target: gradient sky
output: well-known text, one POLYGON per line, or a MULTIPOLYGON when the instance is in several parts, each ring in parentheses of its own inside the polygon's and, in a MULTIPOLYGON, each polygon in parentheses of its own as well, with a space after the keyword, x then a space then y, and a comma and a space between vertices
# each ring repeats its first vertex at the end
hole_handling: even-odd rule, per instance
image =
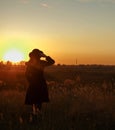
POLYGON ((56 63, 65 64, 75 64, 76 58, 79 65, 80 64, 115 64, 115 0, 0 0, 0 60, 2 60, 4 54, 9 50, 13 48, 17 48, 19 50, 24 53, 24 60, 28 60, 28 53, 34 48, 38 48, 44 51, 48 55, 49 55, 55 59, 56 63))

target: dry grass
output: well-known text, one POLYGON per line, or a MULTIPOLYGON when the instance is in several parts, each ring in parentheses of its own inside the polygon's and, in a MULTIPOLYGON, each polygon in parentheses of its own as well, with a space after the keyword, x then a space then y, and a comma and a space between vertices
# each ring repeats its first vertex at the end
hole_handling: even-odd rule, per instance
POLYGON ((0 130, 6 130, 4 129, 15 130, 114 130, 115 128, 115 96, 113 91, 112 93, 108 95, 103 93, 99 87, 92 88, 94 87, 86 85, 84 86, 78 87, 75 83, 70 89, 66 86, 58 84, 54 84, 56 85, 51 87, 50 86, 49 84, 49 90, 50 98, 51 100, 49 104, 44 104, 43 106, 42 117, 37 117, 37 122, 33 124, 29 123, 31 108, 24 105, 25 91, 11 90, 2 90, 0 93, 0 130))

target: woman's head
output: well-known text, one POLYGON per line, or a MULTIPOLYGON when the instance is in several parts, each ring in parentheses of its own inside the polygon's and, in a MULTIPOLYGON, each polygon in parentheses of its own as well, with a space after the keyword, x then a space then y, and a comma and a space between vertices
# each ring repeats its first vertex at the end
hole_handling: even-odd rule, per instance
POLYGON ((43 53, 41 50, 37 49, 33 49, 32 52, 29 53, 29 57, 32 58, 36 58, 37 59, 42 57, 43 53))

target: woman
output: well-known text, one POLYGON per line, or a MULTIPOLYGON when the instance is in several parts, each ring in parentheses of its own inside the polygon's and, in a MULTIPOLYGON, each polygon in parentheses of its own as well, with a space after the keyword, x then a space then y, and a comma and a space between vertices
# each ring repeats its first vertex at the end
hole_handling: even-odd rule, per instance
POLYGON ((54 64, 55 62, 51 57, 47 56, 41 51, 38 49, 34 49, 33 51, 29 53, 30 60, 26 63, 26 72, 25 74, 27 78, 29 85, 28 89, 27 90, 25 101, 25 104, 30 105, 34 106, 33 107, 33 114, 36 114, 36 112, 40 111, 42 106, 42 103, 45 102, 49 102, 49 99, 47 86, 46 81, 44 77, 44 68, 47 66, 54 64), (44 57, 45 59, 46 60, 41 60, 41 57, 44 57))

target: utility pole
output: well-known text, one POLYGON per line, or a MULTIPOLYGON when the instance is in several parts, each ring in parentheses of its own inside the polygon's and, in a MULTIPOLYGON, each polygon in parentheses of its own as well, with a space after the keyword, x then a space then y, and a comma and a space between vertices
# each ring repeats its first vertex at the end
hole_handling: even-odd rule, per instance
POLYGON ((77 57, 76 59, 76 66, 77 64, 77 57))

